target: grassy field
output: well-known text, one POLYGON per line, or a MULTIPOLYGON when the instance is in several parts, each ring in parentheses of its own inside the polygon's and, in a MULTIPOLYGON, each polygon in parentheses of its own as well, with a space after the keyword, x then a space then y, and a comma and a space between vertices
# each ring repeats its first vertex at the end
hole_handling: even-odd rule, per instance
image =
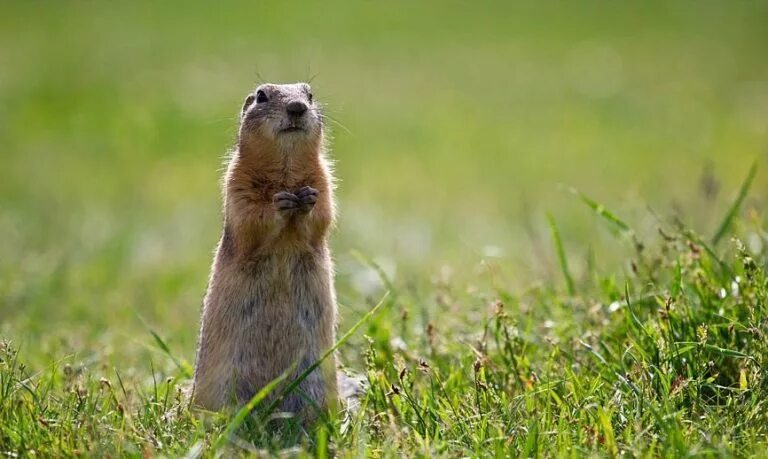
POLYGON ((84 2, 4 2, 0 20, 0 456, 197 456, 267 454, 330 456, 765 456, 768 446, 768 234, 765 230, 768 122, 768 2, 543 3, 539 2, 342 2, 104 3, 84 2), (341 337, 381 300, 381 306, 339 349, 344 364, 369 379, 370 388, 357 415, 334 413, 308 433, 272 426, 261 406, 255 416, 200 418, 186 409, 179 391, 189 383, 203 292, 220 227, 220 176, 226 151, 233 143, 241 100, 257 82, 309 80, 331 116, 341 218, 332 242, 336 260, 341 337))

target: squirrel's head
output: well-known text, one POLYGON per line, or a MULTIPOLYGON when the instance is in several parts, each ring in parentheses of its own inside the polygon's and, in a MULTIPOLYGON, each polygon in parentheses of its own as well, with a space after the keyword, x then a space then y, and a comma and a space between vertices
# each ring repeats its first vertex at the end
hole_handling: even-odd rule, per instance
POLYGON ((284 84, 271 84, 267 83, 259 86, 247 96, 241 111, 239 139, 241 145, 272 143, 284 148, 292 149, 302 145, 315 145, 321 142, 323 126, 320 112, 311 92, 311 88, 307 83, 284 84))

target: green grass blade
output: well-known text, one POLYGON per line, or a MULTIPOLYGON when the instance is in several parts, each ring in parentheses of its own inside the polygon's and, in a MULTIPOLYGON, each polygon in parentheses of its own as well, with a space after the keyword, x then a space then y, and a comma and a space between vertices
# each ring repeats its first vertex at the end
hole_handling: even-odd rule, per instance
POLYGON ((745 359, 754 360, 754 357, 748 354, 738 351, 730 349, 723 348, 715 345, 705 344, 704 347, 708 349, 719 353, 722 355, 735 358, 741 358, 745 359))
POLYGON ((176 366, 182 373, 184 377, 188 378, 192 377, 192 370, 186 362, 183 363, 174 356, 166 342, 154 331, 154 330, 150 329, 148 330, 153 337, 155 341, 164 353, 173 361, 176 366))
POLYGON ((547 214, 547 218, 559 264, 561 271, 565 279, 567 288, 569 295, 573 296, 575 292, 574 282, 568 268, 568 264, 564 249, 558 228, 557 227, 554 219, 551 214, 547 214))
POLYGON ((756 174, 757 168, 757 161, 754 161, 750 168, 746 178, 742 184, 736 199, 735 199, 719 226, 712 239, 712 245, 716 246, 718 243, 725 235, 729 229, 734 219, 738 213, 756 174))
POLYGON ((158 347, 169 357, 185 378, 191 378, 193 374, 193 370, 189 364, 185 361, 181 361, 174 356, 170 348, 162 337, 150 327, 141 315, 138 315, 137 317, 146 330, 151 334, 158 347))
POLYGON ((569 188, 569 191, 576 196, 589 207, 599 216, 606 220, 608 222, 616 229, 623 233, 632 234, 633 232, 630 226, 623 221, 614 213, 609 210, 602 204, 589 197, 575 188, 569 188))
POLYGON ((394 297, 396 292, 394 286, 382 267, 374 261, 367 257, 357 250, 352 249, 350 252, 351 255, 363 265, 373 270, 377 274, 381 281, 388 291, 393 293, 394 297))
POLYGON ((708 244, 697 234, 690 230, 682 231, 683 236, 690 242, 700 245, 705 251, 727 276, 730 279, 736 276, 730 266, 720 258, 713 248, 708 244))
POLYGON ((279 376, 266 385, 251 398, 236 414, 228 424, 225 430, 217 439, 211 448, 211 452, 215 452, 226 444, 234 433, 244 422, 254 408, 263 400, 283 381, 287 378, 294 369, 296 365, 295 363, 279 376))

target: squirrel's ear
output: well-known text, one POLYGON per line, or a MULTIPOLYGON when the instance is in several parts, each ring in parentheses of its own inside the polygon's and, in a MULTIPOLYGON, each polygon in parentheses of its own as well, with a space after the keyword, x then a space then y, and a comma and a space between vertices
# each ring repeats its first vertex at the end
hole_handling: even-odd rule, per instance
POLYGON ((253 103, 256 97, 252 94, 247 96, 244 102, 243 106, 241 110, 241 116, 243 116, 247 110, 253 103))

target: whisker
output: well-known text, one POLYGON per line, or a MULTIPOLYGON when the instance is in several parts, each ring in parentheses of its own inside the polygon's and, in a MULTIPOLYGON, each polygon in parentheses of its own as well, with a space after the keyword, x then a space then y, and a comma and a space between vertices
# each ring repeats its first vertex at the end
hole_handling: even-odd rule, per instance
POLYGON ((334 124, 338 126, 345 131, 350 134, 352 134, 352 132, 344 125, 338 120, 332 116, 321 112, 318 116, 322 119, 327 119, 334 123, 334 124))

